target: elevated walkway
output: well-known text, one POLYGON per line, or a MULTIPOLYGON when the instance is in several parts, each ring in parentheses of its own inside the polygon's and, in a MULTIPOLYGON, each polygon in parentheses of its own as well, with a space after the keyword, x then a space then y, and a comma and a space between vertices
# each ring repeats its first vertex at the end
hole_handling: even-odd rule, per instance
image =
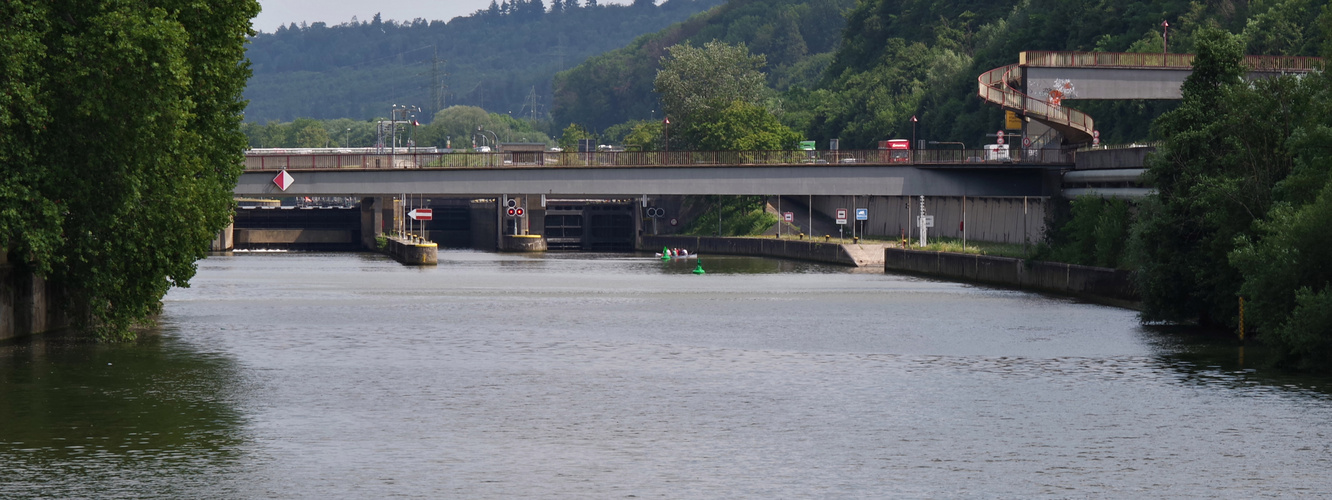
MULTIPOLYGON (((1092 143, 1095 130, 1093 119, 1085 113, 1063 106, 1065 100, 1111 100, 1180 99, 1182 82, 1192 73, 1193 54, 1164 54, 1025 51, 1019 54, 1019 62, 988 71, 978 77, 978 96, 985 101, 1047 125, 1062 134, 1064 145, 1092 143)), ((1322 58, 1273 56, 1246 56, 1243 62, 1249 69, 1248 78, 1253 79, 1283 74, 1307 73, 1322 67, 1322 58)))

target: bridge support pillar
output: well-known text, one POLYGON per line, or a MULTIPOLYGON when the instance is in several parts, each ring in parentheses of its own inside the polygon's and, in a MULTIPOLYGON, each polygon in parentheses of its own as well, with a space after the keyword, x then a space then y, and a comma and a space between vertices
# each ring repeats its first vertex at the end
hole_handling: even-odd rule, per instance
POLYGON ((383 233, 383 213, 384 197, 366 197, 361 199, 361 237, 363 246, 368 249, 377 250, 376 237, 383 233))
POLYGON ((210 250, 216 252, 222 252, 234 250, 234 222, 221 230, 212 242, 210 250))

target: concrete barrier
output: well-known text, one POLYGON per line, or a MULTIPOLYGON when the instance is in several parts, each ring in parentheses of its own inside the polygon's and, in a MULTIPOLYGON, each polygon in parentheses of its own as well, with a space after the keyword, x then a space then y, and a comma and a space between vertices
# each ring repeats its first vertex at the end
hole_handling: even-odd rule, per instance
POLYGON ((387 244, 386 253, 401 263, 407 265, 438 265, 438 247, 436 243, 430 242, 417 242, 389 236, 387 244))
POLYGON ((884 251, 885 272, 903 272, 935 277, 1070 295, 1122 307, 1140 308, 1140 298, 1133 283, 1131 271, 1052 262, 1028 261, 1015 258, 954 253, 908 250, 889 248, 884 251))
POLYGON ((545 237, 541 235, 503 235, 503 247, 501 250, 507 252, 542 252, 547 251, 547 243, 545 237))

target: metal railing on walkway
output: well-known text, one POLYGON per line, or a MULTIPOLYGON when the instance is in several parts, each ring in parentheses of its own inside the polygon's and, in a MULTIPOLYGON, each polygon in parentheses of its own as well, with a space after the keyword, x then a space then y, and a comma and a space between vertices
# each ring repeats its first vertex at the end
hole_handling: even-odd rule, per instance
MULTIPOLYGON (((1134 68, 1151 69, 1156 68, 1179 69, 1191 69, 1195 54, 1083 52, 1025 51, 1019 54, 1019 65, 1030 67, 1075 67, 1134 68)), ((1323 59, 1316 57, 1278 56, 1266 56, 1253 55, 1244 57, 1243 64, 1252 71, 1272 71, 1309 72, 1323 67, 1323 59)))
POLYGON ((599 152, 542 152, 355 154, 246 154, 245 171, 368 169, 473 168, 691 167, 743 166, 788 166, 817 167, 823 165, 853 165, 1010 166, 1014 164, 1059 166, 1073 164, 1075 153, 1048 149, 1031 149, 1023 152, 1016 148, 1009 152, 996 152, 979 149, 942 149, 913 151, 907 158, 893 158, 892 150, 748 151, 599 152))

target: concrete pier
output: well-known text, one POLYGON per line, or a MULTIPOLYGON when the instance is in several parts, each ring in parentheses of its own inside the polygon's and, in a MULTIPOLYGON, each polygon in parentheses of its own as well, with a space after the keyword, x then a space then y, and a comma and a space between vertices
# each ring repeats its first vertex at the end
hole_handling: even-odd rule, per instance
POLYGON ((409 240, 396 237, 389 237, 385 252, 399 262, 406 265, 438 265, 438 247, 436 243, 409 240))

